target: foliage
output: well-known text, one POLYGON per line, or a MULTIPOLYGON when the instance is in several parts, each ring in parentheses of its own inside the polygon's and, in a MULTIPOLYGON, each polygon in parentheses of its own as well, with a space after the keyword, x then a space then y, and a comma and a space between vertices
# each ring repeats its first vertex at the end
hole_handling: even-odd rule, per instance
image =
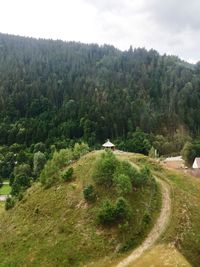
POLYGON ((34 152, 33 165, 33 171, 35 176, 37 177, 40 173, 44 167, 45 163, 46 163, 46 159, 45 154, 39 151, 35 153, 34 152))
POLYGON ((117 170, 117 174, 123 174, 129 177, 133 185, 134 185, 134 181, 137 180, 137 179, 139 176, 140 175, 138 170, 131 165, 128 161, 124 160, 122 161, 120 161, 120 165, 119 165, 117 170))
MULTIPOLYGON (((0 34, 0 42, 1 46, 0 61, 1 84, 0 91, 0 144, 8 145, 19 144, 14 148, 18 152, 19 146, 30 147, 33 143, 33 152, 45 151, 49 145, 55 144, 57 149, 69 147, 70 140, 76 140, 81 139, 87 141, 92 146, 103 142, 109 135, 114 139, 123 139, 120 146, 130 150, 147 154, 150 148, 151 141, 147 134, 138 134, 137 126, 144 133, 152 133, 156 135, 171 136, 176 135, 178 129, 188 129, 191 134, 198 136, 200 129, 199 108, 200 104, 199 89, 200 78, 198 65, 190 65, 173 56, 160 55, 154 50, 147 51, 143 48, 125 51, 120 51, 111 46, 106 45, 102 46, 77 43, 46 40, 40 40, 0 34)), ((173 149, 167 140, 164 150, 171 151, 180 147, 177 141, 173 149)))
POLYGON ((41 173, 39 178, 43 186, 47 188, 51 187, 54 184, 58 182, 62 179, 66 181, 70 180, 72 177, 73 172, 73 168, 69 168, 65 173, 61 173, 62 169, 70 165, 73 161, 76 157, 76 159, 88 152, 88 145, 84 143, 78 144, 76 143, 73 149, 68 148, 66 149, 60 149, 60 151, 54 151, 52 159, 48 160, 43 169, 41 173))
POLYGON ((8 210, 14 207, 15 203, 15 201, 13 197, 9 197, 6 199, 5 206, 5 210, 8 210))
POLYGON ((136 182, 136 185, 139 186, 144 186, 152 179, 152 175, 149 167, 145 166, 143 166, 140 171, 140 174, 136 182))
POLYGON ((125 220, 130 219, 131 214, 129 205, 128 204, 126 200, 122 197, 121 197, 117 199, 115 206, 115 215, 118 220, 125 220))
POLYGON ((65 182, 73 180, 72 179, 73 174, 74 170, 73 167, 68 168, 62 175, 62 178, 65 182))
POLYGON ((113 180, 115 172, 119 163, 112 151, 110 151, 108 150, 101 155, 100 159, 98 159, 96 163, 95 168, 93 175, 93 178, 96 183, 100 185, 103 185, 107 187, 111 186, 113 184, 113 180))
POLYGON ((152 146, 150 150, 149 149, 149 153, 148 156, 152 158, 156 158, 157 154, 156 153, 156 149, 152 146))
POLYGON ((130 210, 129 206, 127 202, 124 198, 121 197, 116 200, 115 204, 108 200, 104 201, 98 211, 97 216, 99 223, 103 224, 104 225, 110 225, 118 223, 124 220, 130 219, 130 210))
POLYGON ((83 191, 84 199, 89 202, 91 202, 95 200, 96 196, 94 190, 94 186, 92 185, 88 185, 84 187, 83 191))
POLYGON ((116 188, 118 194, 121 195, 127 194, 131 192, 132 190, 132 185, 130 177, 124 174, 118 174, 120 175, 115 175, 114 178, 114 184, 116 188))
POLYGON ((20 175, 15 176, 14 181, 12 185, 11 195, 16 196, 21 192, 25 190, 29 187, 31 186, 31 177, 29 177, 23 174, 18 174, 20 175))
POLYGON ((200 142, 198 141, 192 143, 188 142, 185 144, 181 153, 183 158, 188 166, 191 166, 193 164, 195 157, 199 157, 200 155, 200 142))
POLYGON ((27 177, 31 176, 31 168, 29 164, 24 163, 24 164, 19 165, 15 166, 14 170, 14 174, 15 178, 17 176, 25 175, 23 176, 29 176, 27 177))
POLYGON ((137 129, 136 132, 133 133, 127 141, 126 146, 127 150, 133 152, 141 153, 147 155, 151 147, 150 141, 148 135, 143 132, 139 129, 137 129))

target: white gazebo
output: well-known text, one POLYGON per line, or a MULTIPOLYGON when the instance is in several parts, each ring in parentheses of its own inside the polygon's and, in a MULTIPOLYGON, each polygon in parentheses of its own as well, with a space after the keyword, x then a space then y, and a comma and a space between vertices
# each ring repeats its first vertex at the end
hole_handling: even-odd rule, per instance
POLYGON ((109 149, 107 148, 114 150, 115 150, 115 145, 113 143, 112 144, 108 138, 107 142, 106 142, 102 145, 104 148, 105 149, 109 149))

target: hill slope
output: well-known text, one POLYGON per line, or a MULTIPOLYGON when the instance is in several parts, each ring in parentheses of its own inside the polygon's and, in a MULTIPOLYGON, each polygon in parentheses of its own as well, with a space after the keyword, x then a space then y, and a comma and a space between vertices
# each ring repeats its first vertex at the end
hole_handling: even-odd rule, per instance
MULTIPOLYGON (((150 250, 145 252, 140 258, 126 266, 131 267, 149 267, 150 263, 157 267, 162 266, 167 266, 172 267, 175 263, 178 266, 191 266, 198 267, 200 260, 199 251, 200 241, 199 237, 200 227, 200 182, 197 178, 187 175, 182 172, 165 169, 160 166, 155 162, 145 157, 132 154, 129 153, 124 156, 127 157, 135 163, 139 164, 143 164, 146 162, 156 176, 162 179, 170 185, 172 193, 171 198, 172 210, 171 219, 165 232, 157 242, 150 250)), ((103 263, 97 266, 115 267, 118 263, 123 262, 123 258, 122 258, 113 262, 103 263)))
POLYGON ((24 198, 18 203, 14 209, 2 214, 0 218, 0 258, 1 266, 82 266, 106 257, 112 258, 117 256, 119 252, 135 247, 143 240, 152 227, 158 215, 160 207, 160 193, 159 189, 155 184, 150 182, 148 185, 137 189, 125 197, 131 207, 133 216, 130 220, 128 224, 122 224, 103 226, 98 224, 96 214, 103 200, 107 199, 115 203, 118 197, 116 191, 111 187, 106 189, 100 186, 96 187, 98 197, 94 203, 87 203, 83 197, 83 186, 93 183, 92 177, 94 169, 96 165, 96 158, 100 157, 101 153, 93 152, 83 157, 77 162, 72 165, 74 169, 74 178, 72 182, 62 183, 57 184, 48 189, 44 189, 39 183, 30 188, 24 198), (147 222, 146 214, 147 210, 151 220, 147 222))

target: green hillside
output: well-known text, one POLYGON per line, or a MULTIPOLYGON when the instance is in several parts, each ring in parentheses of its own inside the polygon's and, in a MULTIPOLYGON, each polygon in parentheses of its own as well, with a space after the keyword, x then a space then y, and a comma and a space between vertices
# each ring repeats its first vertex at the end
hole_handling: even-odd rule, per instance
MULTIPOLYGON (((17 203, 14 208, 1 214, 0 221, 0 266, 82 266, 91 262, 98 261, 106 257, 114 258, 135 247, 140 244, 152 227, 159 213, 160 205, 160 191, 153 178, 146 182, 141 186, 134 186, 129 193, 123 193, 123 198, 129 207, 130 214, 123 213, 123 217, 118 216, 115 222, 102 215, 102 203, 109 201, 115 209, 118 207, 118 215, 120 215, 119 208, 119 197, 122 193, 119 188, 112 185, 108 187, 95 181, 93 177, 98 177, 96 167, 102 159, 102 153, 97 152, 93 152, 84 156, 76 162, 70 165, 73 169, 73 173, 72 180, 67 182, 58 181, 52 186, 46 189, 39 183, 34 184, 26 193, 23 199, 17 203), (84 200, 83 189, 88 185, 93 185, 95 192, 95 200, 89 201, 84 200), (101 209, 100 223, 97 216, 101 209)), ((120 161, 115 158, 114 161, 118 164, 124 160, 122 156, 118 155, 120 161)), ((133 164, 135 172, 140 172, 136 165, 133 164)), ((68 168, 63 166, 62 173, 68 168)), ((106 169, 109 173, 110 166, 106 169)), ((121 163, 126 166, 128 163, 121 163)))
MULTIPOLYGON (((200 230, 200 180, 183 172, 185 171, 174 171, 163 168, 149 158, 128 153, 125 157, 129 157, 135 164, 142 164, 146 163, 152 170, 153 174, 167 182, 171 188, 171 193, 172 209, 170 221, 165 232, 152 248, 144 253, 140 258, 128 266, 131 267, 149 267, 150 263, 157 267, 164 266, 172 267, 176 261, 177 266, 183 267, 184 266, 191 266, 198 267, 200 260, 199 248, 200 246, 200 240, 199 236, 200 230)), ((100 264, 99 266, 114 267, 120 261, 118 260, 113 264, 100 264)))

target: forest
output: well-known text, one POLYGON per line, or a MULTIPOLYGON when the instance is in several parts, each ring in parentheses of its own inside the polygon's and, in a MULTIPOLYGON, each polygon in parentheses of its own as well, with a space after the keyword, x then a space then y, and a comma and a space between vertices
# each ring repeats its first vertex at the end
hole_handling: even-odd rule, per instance
MULTIPOLYGON (((127 51, 121 51, 110 45, 84 44, 76 42, 69 42, 29 38, 0 34, 0 178, 10 178, 13 182, 20 172, 25 176, 37 176, 44 165, 45 161, 52 157, 54 151, 64 148, 73 147, 76 142, 87 142, 91 148, 99 148, 108 137, 115 143, 119 149, 147 154, 155 148, 159 155, 167 155, 180 152, 184 145, 191 147, 194 139, 199 148, 200 122, 200 63, 190 64, 175 56, 163 55, 152 49, 148 51, 144 48, 133 49, 131 45, 127 51)), ((24 180, 20 177, 22 185, 24 180)))

